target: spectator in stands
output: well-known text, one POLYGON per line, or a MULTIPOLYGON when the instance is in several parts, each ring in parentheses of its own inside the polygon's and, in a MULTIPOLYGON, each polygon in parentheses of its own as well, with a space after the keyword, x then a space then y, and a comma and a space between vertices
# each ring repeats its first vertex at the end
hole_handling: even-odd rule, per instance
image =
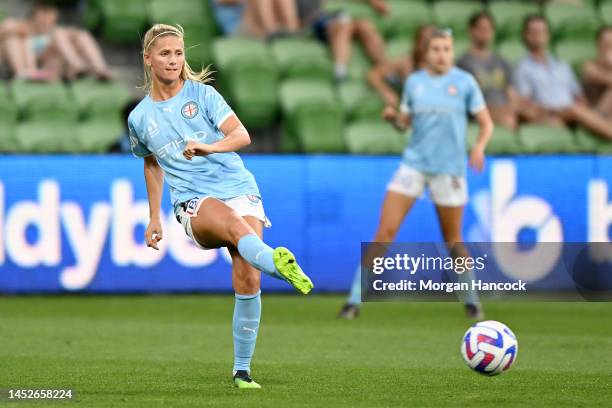
POLYGON ((495 24, 491 15, 486 12, 477 12, 469 20, 470 49, 457 61, 457 66, 471 73, 476 79, 479 84, 492 117, 495 123, 510 129, 515 129, 518 121, 516 109, 516 94, 510 85, 513 75, 511 65, 498 54, 491 49, 495 36, 495 24))
POLYGON ((55 6, 42 2, 35 4, 26 20, 8 19, 2 26, 0 33, 4 52, 15 75, 32 79, 54 79, 62 75, 70 80, 82 75, 92 75, 102 80, 110 79, 112 75, 99 47, 89 32, 75 28, 57 26, 58 11, 55 6))
POLYGON ((582 72, 585 89, 585 94, 590 105, 602 115, 611 120, 612 120, 612 26, 604 26, 598 31, 597 36, 598 55, 595 59, 587 61, 583 66, 582 72))
POLYGON ((281 35, 298 33, 299 29, 299 20, 295 0, 211 0, 216 19, 225 35, 249 35, 268 39, 281 35))
POLYGON ((242 24, 242 22, 244 11, 244 0, 210 0, 211 7, 216 21, 224 35, 232 35, 238 33, 242 24))
POLYGON ((559 126, 579 124, 589 129, 599 136, 612 140, 612 122, 593 110, 587 105, 586 100, 571 68, 568 64, 551 56, 547 50, 550 39, 549 29, 546 19, 539 15, 530 15, 525 20, 523 26, 523 39, 529 53, 519 64, 516 71, 516 87, 520 96, 521 115, 528 123, 538 123, 559 126))
MULTIPOLYGON (((340 11, 331 13, 324 11, 322 6, 323 0, 298 0, 298 9, 300 18, 304 26, 311 27, 318 38, 330 46, 334 63, 334 79, 339 83, 348 78, 348 64, 350 60, 354 37, 359 39, 369 57, 375 65, 385 62, 385 45, 382 37, 373 23, 366 19, 352 19, 347 13, 340 11)), ((384 0, 364 0, 378 12, 383 15, 388 13, 388 7, 384 0)))
POLYGON ((0 24, 0 53, 11 69, 15 78, 22 79, 47 81, 59 78, 59 73, 57 55, 48 49, 51 39, 49 33, 53 28, 57 19, 57 11, 55 7, 41 4, 36 4, 32 10, 27 21, 22 21, 9 17, 0 24))
POLYGON ((419 27, 416 31, 412 47, 412 52, 393 60, 386 60, 372 68, 368 74, 368 81, 373 88, 377 91, 387 106, 395 107, 399 106, 400 96, 405 80, 411 72, 415 71, 424 67, 425 63, 425 55, 428 35, 435 30, 435 26, 428 24, 419 27))

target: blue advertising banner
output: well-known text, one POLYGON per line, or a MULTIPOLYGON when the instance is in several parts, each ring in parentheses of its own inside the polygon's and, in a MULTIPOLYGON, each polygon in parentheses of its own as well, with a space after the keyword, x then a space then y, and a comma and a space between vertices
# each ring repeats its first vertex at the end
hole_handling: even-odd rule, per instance
MULTIPOLYGON (((165 237, 158 252, 145 247, 143 236, 148 219, 148 208, 141 161, 128 156, 1 156, 0 161, 0 293, 77 291, 106 292, 231 291, 229 255, 226 250, 198 250, 188 239, 174 217, 166 190, 163 201, 165 237)), ((267 214, 274 226, 265 232, 265 241, 272 246, 284 245, 293 250, 319 291, 342 291, 348 289, 359 261, 360 243, 371 240, 375 230, 386 185, 399 163, 398 157, 316 156, 283 156, 247 155, 243 159, 257 179, 267 214)), ((489 158, 486 170, 480 174, 468 173, 470 201, 465 210, 464 235, 466 242, 571 242, 610 242, 612 210, 609 186, 612 181, 612 158, 592 156, 532 156, 534 157, 489 158)), ((405 222, 397 238, 397 242, 440 242, 441 238, 433 204, 426 198, 417 203, 405 222)), ((285 283, 264 277, 263 290, 292 290, 285 283)), ((538 271, 537 281, 549 282, 546 271, 538 271)), ((563 289, 563 282, 551 282, 544 287, 563 289)), ((609 258, 598 262, 612 262, 609 258)))

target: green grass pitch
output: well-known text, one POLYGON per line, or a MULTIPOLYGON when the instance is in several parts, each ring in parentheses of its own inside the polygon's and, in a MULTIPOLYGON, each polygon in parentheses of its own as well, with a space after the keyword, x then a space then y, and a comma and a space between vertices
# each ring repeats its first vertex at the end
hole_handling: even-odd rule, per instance
POLYGON ((102 407, 188 407, 205 406, 270 407, 317 406, 420 407, 465 406, 609 407, 612 400, 612 303, 487 303, 487 317, 504 322, 516 333, 519 341, 518 359, 511 371, 492 379, 472 372, 463 364, 459 349, 461 339, 470 322, 463 317, 461 306, 453 303, 394 303, 365 305, 361 319, 341 322, 334 317, 343 300, 338 296, 293 296, 263 295, 263 317, 253 367, 253 376, 265 389, 236 391, 231 385, 232 339, 231 334, 232 296, 184 296, 100 297, 0 297, 0 388, 73 388, 77 402, 0 402, 0 407, 57 406, 102 407))

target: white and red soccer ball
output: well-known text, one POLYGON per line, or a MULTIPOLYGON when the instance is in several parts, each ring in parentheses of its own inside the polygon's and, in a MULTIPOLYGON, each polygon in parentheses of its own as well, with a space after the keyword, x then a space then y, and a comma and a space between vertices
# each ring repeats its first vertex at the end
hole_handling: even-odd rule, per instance
POLYGON ((480 374, 493 376, 499 374, 508 370, 516 360, 518 349, 518 343, 515 335, 507 326, 502 323, 491 320, 476 323, 468 329, 463 338, 461 346, 461 353, 466 364, 472 369, 480 374))

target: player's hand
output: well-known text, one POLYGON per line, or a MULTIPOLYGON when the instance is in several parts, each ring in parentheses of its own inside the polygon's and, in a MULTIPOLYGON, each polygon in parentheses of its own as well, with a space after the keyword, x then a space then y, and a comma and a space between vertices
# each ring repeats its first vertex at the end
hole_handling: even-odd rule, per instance
POLYGON ((207 144, 202 143, 195 141, 188 141, 182 155, 188 160, 192 160, 193 156, 205 156, 209 154, 214 153, 212 146, 207 144))
POLYGON ((383 100, 384 98, 385 104, 389 107, 397 107, 399 104, 399 98, 395 92, 389 91, 385 91, 383 95, 383 100))
POLYGON ((483 170, 484 169, 485 159, 484 151, 483 149, 478 147, 474 147, 471 153, 469 162, 471 167, 475 170, 479 172, 483 170))
POLYGON ((159 241, 161 241, 163 237, 161 222, 159 219, 152 219, 149 223, 145 232, 145 239, 147 246, 156 249, 154 250, 159 250, 158 245, 159 241))
POLYGON ((383 109, 382 113, 382 117, 383 119, 391 122, 395 122, 397 118, 397 109, 391 106, 387 106, 383 109))

